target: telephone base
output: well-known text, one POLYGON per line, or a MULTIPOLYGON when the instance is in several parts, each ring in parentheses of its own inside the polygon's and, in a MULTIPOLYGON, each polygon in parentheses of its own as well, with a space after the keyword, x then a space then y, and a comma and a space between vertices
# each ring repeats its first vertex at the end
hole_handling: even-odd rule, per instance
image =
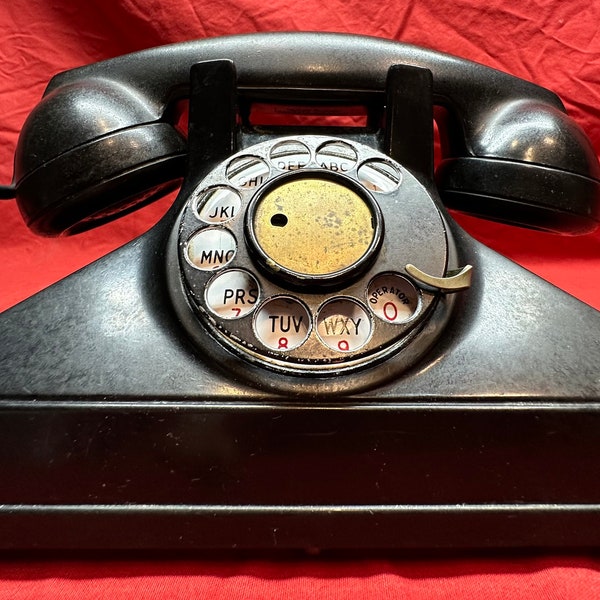
POLYGON ((600 441, 600 408, 541 402, 526 406, 516 402, 371 405, 342 409, 338 406, 236 406, 137 402, 121 406, 79 402, 24 407, 17 402, 0 413, 3 438, 2 470, 5 474, 0 511, 0 549, 167 549, 190 550, 215 549, 363 549, 586 548, 600 545, 600 494, 597 486, 595 451, 600 441))
POLYGON ((600 475, 596 453, 600 443, 600 401, 596 384, 600 352, 598 313, 456 231, 465 264, 474 264, 475 283, 461 295, 451 322, 425 358, 402 375, 381 377, 393 359, 364 372, 373 382, 361 391, 343 390, 335 377, 314 382, 328 391, 327 395, 281 393, 276 375, 263 369, 254 386, 240 378, 240 359, 232 356, 216 369, 214 356, 200 355, 175 319, 160 271, 165 265, 160 227, 1 315, 0 380, 0 549, 394 549, 550 547, 579 548, 600 546, 600 475))

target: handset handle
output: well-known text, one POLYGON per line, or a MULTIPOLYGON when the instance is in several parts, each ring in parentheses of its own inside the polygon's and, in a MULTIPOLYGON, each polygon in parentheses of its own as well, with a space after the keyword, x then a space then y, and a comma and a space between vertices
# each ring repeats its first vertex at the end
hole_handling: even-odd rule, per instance
POLYGON ((533 99, 562 111, 564 106, 555 94, 534 84, 480 64, 416 46, 372 37, 347 34, 289 32, 235 35, 162 46, 133 53, 60 73, 51 80, 46 91, 46 95, 61 87, 92 78, 106 78, 142 93, 148 105, 157 117, 163 114, 168 102, 189 94, 189 72, 191 65, 197 62, 226 58, 232 60, 236 66, 238 89, 259 92, 276 100, 293 100, 306 97, 307 92, 319 100, 323 91, 348 92, 349 96, 361 92, 384 91, 388 69, 394 64, 406 64, 426 68, 432 72, 434 84, 434 97, 440 104, 450 106, 462 114, 485 111, 487 107, 525 98, 533 99))

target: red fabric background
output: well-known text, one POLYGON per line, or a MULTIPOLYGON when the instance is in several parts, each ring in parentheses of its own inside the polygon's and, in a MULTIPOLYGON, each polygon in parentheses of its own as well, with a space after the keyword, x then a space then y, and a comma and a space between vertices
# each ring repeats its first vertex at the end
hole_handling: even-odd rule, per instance
MULTIPOLYGON (((586 130, 599 154, 600 150, 600 3, 588 0, 539 0, 520 4, 505 0, 419 0, 371 1, 367 0, 237 0, 89 0, 79 3, 62 0, 11 0, 0 3, 0 183, 8 183, 12 175, 12 159, 19 129, 53 73, 78 65, 161 44, 226 34, 258 31, 313 30, 363 33, 414 43, 482 62, 550 87, 561 96, 571 114, 586 130)), ((213 561, 203 558, 180 560, 75 560, 58 557, 44 561, 6 557, 0 563, 0 598, 313 598, 415 598, 600 598, 600 559, 580 555, 568 556, 429 559, 392 558, 267 560, 236 559, 213 561)), ((24 226, 13 201, 0 201, 0 311, 9 307, 146 230, 167 209, 169 198, 101 229, 68 239, 37 239, 24 226)), ((460 216, 460 222, 478 238, 595 307, 600 308, 600 240, 597 234, 573 239, 525 231, 460 216)))

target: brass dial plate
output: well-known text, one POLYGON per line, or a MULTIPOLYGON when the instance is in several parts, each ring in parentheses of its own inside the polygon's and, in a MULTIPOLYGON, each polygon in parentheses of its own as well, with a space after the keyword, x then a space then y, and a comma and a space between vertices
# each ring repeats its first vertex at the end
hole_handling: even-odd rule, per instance
POLYGON ((350 268, 361 260, 373 246, 375 238, 375 213, 366 200, 350 188, 337 182, 313 176, 284 182, 262 196, 257 203, 251 220, 256 241, 274 269, 284 268, 301 276, 333 275, 350 268))

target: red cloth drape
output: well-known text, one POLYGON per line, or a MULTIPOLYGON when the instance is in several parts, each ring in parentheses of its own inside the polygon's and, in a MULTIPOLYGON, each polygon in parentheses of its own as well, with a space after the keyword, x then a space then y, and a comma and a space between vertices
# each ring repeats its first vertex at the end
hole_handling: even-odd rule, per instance
MULTIPOLYGON (((600 153, 600 3, 587 0, 538 0, 528 3, 499 0, 403 0, 372 2, 368 0, 235 0, 89 0, 80 3, 63 0, 13 0, 0 2, 0 184, 11 180, 13 154, 19 129, 53 74, 64 69, 148 47, 191 39, 257 31, 312 30, 368 34, 417 44, 469 58, 531 80, 555 90, 600 153)), ((417 599, 472 598, 525 599, 600 598, 600 559, 585 555, 511 556, 506 554, 492 558, 354 557, 350 559, 292 558, 269 560, 236 556, 214 560, 209 557, 98 558, 52 557, 4 557, 0 562, 0 598, 229 598, 396 598, 417 599)), ((102 228, 68 239, 38 239, 23 225, 14 201, 0 201, 0 310, 7 308, 146 230, 166 209, 172 197, 102 228)), ((460 216, 460 222, 478 238, 590 304, 600 309, 600 239, 598 235, 570 238, 516 229, 460 216)))

